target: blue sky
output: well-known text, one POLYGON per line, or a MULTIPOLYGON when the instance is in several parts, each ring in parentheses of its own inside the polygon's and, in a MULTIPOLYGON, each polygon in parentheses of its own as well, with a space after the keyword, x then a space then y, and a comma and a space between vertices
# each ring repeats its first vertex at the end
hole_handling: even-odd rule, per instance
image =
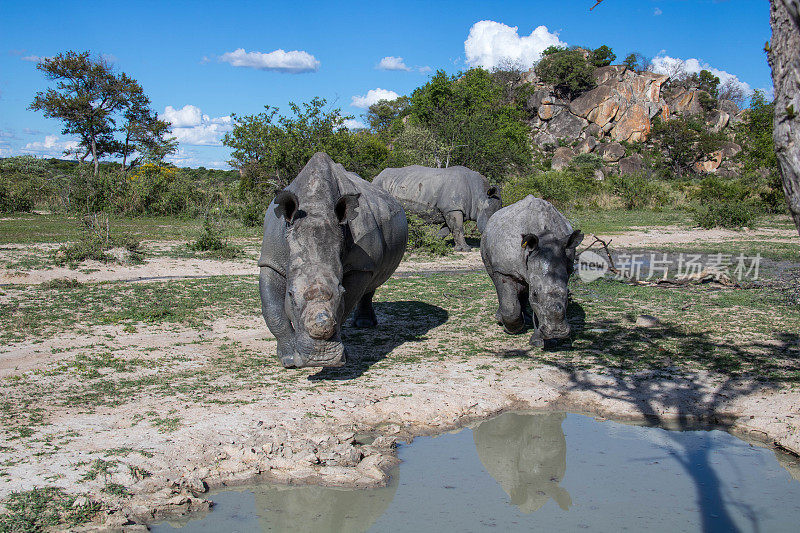
POLYGON ((181 145, 174 162, 180 165, 225 168, 229 153, 218 141, 230 125, 230 114, 258 114, 266 104, 286 110, 288 101, 302 102, 319 95, 360 121, 364 109, 356 107, 382 95, 408 94, 439 68, 451 73, 476 65, 491 66, 505 56, 532 63, 544 45, 553 42, 596 47, 604 43, 612 47, 620 59, 634 50, 667 64, 674 59, 689 60, 686 67, 709 66, 752 88, 771 89, 771 79, 763 48, 770 36, 768 0, 605 0, 591 12, 595 0, 460 2, 172 2, 19 2, 0 0, 0 157, 29 153, 41 156, 56 156, 75 139, 60 134, 60 123, 27 109, 35 93, 48 85, 36 67, 35 59, 72 49, 107 55, 118 69, 139 80, 161 116, 172 119, 181 145))

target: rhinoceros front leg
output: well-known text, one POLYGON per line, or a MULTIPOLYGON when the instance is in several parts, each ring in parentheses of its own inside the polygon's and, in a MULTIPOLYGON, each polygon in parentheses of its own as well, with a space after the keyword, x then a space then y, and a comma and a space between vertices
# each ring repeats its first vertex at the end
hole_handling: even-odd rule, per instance
POLYGON ((291 368, 298 366, 295 361, 295 337, 294 330, 285 311, 286 279, 270 267, 260 267, 259 285, 262 309, 262 314, 269 329, 277 341, 277 354, 284 367, 291 368))
POLYGON ((469 251, 472 249, 466 244, 465 240, 463 227, 464 219, 463 213, 459 211, 450 211, 445 216, 445 222, 453 236, 455 244, 455 251, 469 251))
POLYGON ((499 324, 503 326, 505 331, 510 334, 516 334, 522 332, 525 326, 525 320, 522 305, 520 301, 520 295, 525 292, 526 287, 509 276, 494 272, 490 275, 497 291, 499 304, 499 308, 496 316, 499 324))
POLYGON ((377 326, 378 321, 372 304, 372 300, 375 291, 369 291, 363 295, 356 307, 353 319, 353 325, 358 328, 369 328, 377 326))

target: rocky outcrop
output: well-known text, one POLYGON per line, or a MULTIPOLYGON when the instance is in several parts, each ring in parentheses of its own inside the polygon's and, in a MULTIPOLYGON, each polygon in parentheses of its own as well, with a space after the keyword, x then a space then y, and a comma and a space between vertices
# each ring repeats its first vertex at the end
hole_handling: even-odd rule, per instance
POLYGON ((620 159, 618 165, 618 172, 621 174, 632 174, 640 172, 644 169, 644 160, 640 154, 632 154, 634 155, 620 159))
MULTIPOLYGON (((637 73, 620 64, 596 68, 592 74, 597 86, 571 101, 559 99, 553 88, 541 82, 532 70, 521 77, 536 86, 535 92, 526 101, 525 107, 529 113, 532 139, 536 145, 553 147, 565 141, 575 148, 573 154, 596 153, 607 164, 620 167, 620 172, 640 172, 644 165, 641 156, 635 155, 624 159, 625 149, 620 143, 638 143, 647 141, 655 118, 670 120, 676 116, 703 115, 710 131, 717 133, 728 131, 741 118, 741 112, 732 100, 720 100, 716 109, 705 114, 701 101, 705 104, 708 94, 696 87, 668 84, 668 76, 647 72, 637 73)), ((738 151, 730 146, 721 150, 721 158, 715 155, 697 163, 696 168, 702 172, 716 172, 722 160, 732 158, 738 151)), ((563 153, 553 163, 553 168, 566 166, 568 162, 563 153)))

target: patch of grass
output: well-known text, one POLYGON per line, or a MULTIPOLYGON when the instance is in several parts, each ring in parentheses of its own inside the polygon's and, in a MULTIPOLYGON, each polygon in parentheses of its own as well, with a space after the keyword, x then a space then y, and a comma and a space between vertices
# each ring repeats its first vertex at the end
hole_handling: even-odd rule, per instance
POLYGON ((108 461, 101 459, 96 459, 91 464, 89 469, 82 477, 82 481, 91 481, 97 479, 98 476, 102 475, 105 481, 120 462, 115 460, 108 461))
POLYGON ((101 490, 105 493, 115 496, 123 497, 131 495, 130 493, 124 485, 117 483, 111 482, 113 483, 107 483, 101 490))
POLYGON ((81 283, 75 278, 68 278, 58 278, 51 280, 43 282, 39 285, 43 289, 70 289, 80 287, 81 283))
POLYGON ((164 433, 168 433, 176 431, 180 426, 181 418, 177 416, 171 417, 159 417, 155 416, 150 420, 153 426, 157 428, 159 432, 164 433))
POLYGON ((86 499, 85 505, 79 506, 74 505, 79 496, 67 494, 62 489, 51 487, 42 487, 23 492, 13 492, 3 503, 6 509, 0 516, 0 533, 37 532, 48 530, 53 527, 74 527, 90 521, 102 510, 102 504, 86 499))

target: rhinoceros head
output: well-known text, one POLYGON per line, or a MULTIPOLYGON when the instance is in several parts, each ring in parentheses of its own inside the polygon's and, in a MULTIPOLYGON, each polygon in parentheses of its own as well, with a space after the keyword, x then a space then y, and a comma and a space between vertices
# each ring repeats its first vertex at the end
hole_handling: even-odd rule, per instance
POLYGON ((289 254, 286 276, 285 310, 295 332, 295 352, 293 361, 282 361, 288 367, 323 366, 341 366, 345 363, 344 349, 340 337, 341 322, 344 312, 344 289, 342 285, 343 271, 342 259, 344 242, 344 224, 356 216, 359 194, 348 194, 334 197, 323 186, 317 195, 313 189, 303 196, 303 202, 292 191, 284 190, 277 194, 275 214, 286 219, 289 254))
POLYGON ((549 233, 539 236, 532 234, 522 234, 523 257, 525 261, 529 291, 529 301, 538 323, 538 332, 542 339, 562 339, 569 336, 570 328, 566 318, 568 292, 567 283, 572 272, 576 248, 583 239, 583 234, 578 229, 565 238, 560 239, 549 233))
POLYGON ((497 188, 492 186, 487 189, 485 197, 481 198, 480 201, 476 223, 479 232, 483 233, 486 223, 492 215, 502 207, 502 203, 500 195, 497 188))

